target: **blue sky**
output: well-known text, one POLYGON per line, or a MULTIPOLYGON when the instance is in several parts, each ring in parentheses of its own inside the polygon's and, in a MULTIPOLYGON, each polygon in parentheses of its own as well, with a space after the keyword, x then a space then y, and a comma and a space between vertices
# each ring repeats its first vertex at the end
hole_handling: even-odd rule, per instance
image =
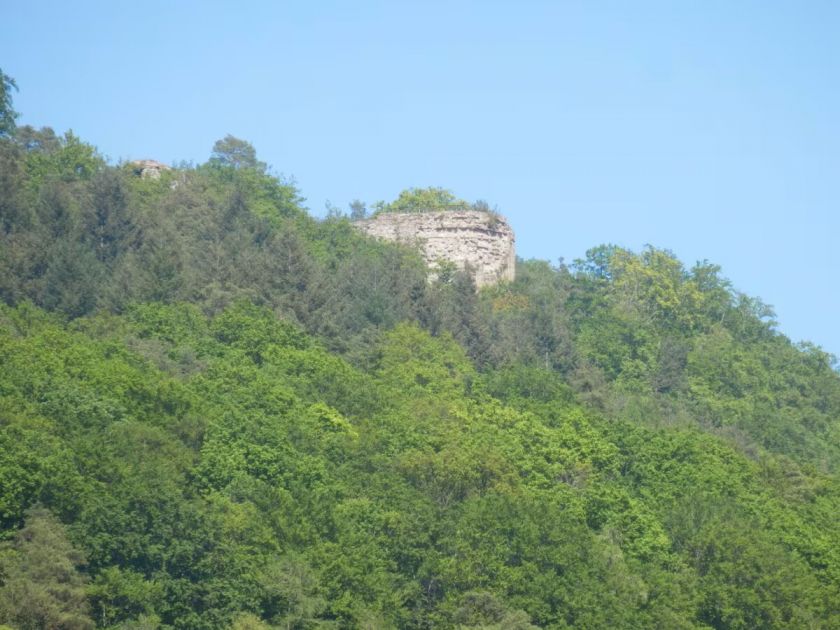
POLYGON ((570 262, 598 243, 615 243, 638 251, 646 244, 670 249, 689 266, 702 258, 718 264, 738 289, 774 305, 783 331, 795 340, 810 340, 840 355, 837 237, 840 231, 840 3, 811 1, 523 2, 95 2, 14 2, 5 5, 0 67, 20 84, 15 103, 23 123, 72 130, 113 160, 151 157, 166 162, 205 161, 215 140, 229 133, 250 141, 275 171, 295 179, 313 214, 323 215, 326 201, 344 209, 351 200, 390 200, 406 187, 440 185, 469 200, 484 199, 511 219, 520 256, 570 262))

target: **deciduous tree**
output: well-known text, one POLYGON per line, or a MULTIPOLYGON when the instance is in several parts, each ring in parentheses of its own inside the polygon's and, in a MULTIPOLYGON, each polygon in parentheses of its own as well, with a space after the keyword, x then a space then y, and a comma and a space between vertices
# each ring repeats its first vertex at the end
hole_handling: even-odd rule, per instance
POLYGON ((12 92, 18 89, 15 80, 4 73, 0 68, 0 138, 9 136, 15 131, 15 121, 19 114, 13 109, 12 92))

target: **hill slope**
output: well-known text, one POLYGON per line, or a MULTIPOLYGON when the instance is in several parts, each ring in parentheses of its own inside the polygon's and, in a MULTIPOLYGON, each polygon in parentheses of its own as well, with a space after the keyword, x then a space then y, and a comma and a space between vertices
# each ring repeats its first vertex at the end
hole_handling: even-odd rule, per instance
POLYGON ((432 283, 417 252, 367 239, 340 216, 318 222, 307 215, 295 187, 271 177, 255 159, 242 165, 218 155, 206 164, 143 181, 128 168, 110 167, 78 138, 25 128, 0 141, 0 365, 0 536, 0 623, 25 628, 40 613, 68 627, 176 628, 439 627, 666 627, 670 628, 839 627, 840 554, 840 381, 829 356, 811 345, 796 346, 775 331, 769 310, 759 300, 735 293, 712 263, 686 269, 670 252, 653 248, 637 253, 603 245, 569 267, 520 260, 516 282, 477 292, 469 277, 454 271, 432 283))

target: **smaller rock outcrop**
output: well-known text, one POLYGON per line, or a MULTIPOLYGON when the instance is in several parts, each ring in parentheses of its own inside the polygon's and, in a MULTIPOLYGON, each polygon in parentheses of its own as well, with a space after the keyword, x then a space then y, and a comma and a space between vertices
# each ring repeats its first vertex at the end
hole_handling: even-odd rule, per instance
POLYGON ((170 166, 154 160, 146 159, 142 160, 135 160, 129 163, 136 175, 144 179, 160 179, 162 172, 173 170, 170 166))

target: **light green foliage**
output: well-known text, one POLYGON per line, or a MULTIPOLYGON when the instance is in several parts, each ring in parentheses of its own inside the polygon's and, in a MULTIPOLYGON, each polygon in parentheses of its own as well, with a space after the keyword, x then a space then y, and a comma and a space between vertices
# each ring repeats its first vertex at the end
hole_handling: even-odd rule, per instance
POLYGON ((396 200, 389 203, 379 202, 376 206, 376 212, 398 212, 413 213, 471 209, 471 205, 467 202, 457 198, 451 191, 437 187, 430 187, 426 188, 413 188, 402 191, 396 200))
POLYGON ((73 463, 73 451, 55 435, 57 427, 54 422, 29 415, 3 399, 8 406, 2 409, 3 418, 0 436, 0 472, 3 482, 0 492, 0 518, 4 526, 4 537, 11 535, 11 528, 22 521, 25 508, 34 501, 52 500, 53 504, 71 510, 75 502, 72 495, 83 487, 83 481, 73 463))
POLYGON ((673 324, 690 331, 695 325, 695 317, 702 299, 702 294, 676 258, 668 252, 648 247, 638 256, 624 250, 617 250, 610 259, 610 272, 616 309, 631 313, 635 320, 654 321, 665 327, 673 324))
MULTIPOLYGON (((451 191, 440 187, 429 187, 425 188, 412 188, 401 191, 397 199, 388 203, 381 201, 374 204, 374 215, 380 213, 415 213, 471 210, 490 213, 495 216, 495 210, 491 210, 489 206, 485 201, 479 200, 472 204, 455 196, 451 191)), ((357 220, 364 217, 364 205, 359 206, 360 202, 354 202, 355 206, 351 204, 352 213, 350 218, 357 220)))
POLYGON ((244 613, 235 618, 231 626, 231 630, 270 630, 271 626, 261 620, 256 615, 249 613, 244 613))
POLYGON ((263 352, 267 352, 275 345, 300 349, 307 347, 310 343, 296 327, 277 319, 270 311, 258 308, 247 302, 240 301, 214 319, 211 331, 219 342, 241 350, 257 363, 261 362, 263 352))
POLYGON ((130 569, 123 570, 116 566, 111 566, 102 570, 88 590, 93 609, 93 617, 103 626, 107 627, 139 617, 149 615, 162 595, 160 584, 153 581, 145 579, 143 575, 130 569))
POLYGON ((85 577, 78 569, 84 562, 84 555, 71 545, 61 523, 47 510, 41 507, 34 507, 27 511, 25 526, 18 533, 13 544, 0 550, 0 571, 3 581, 0 591, 0 620, 22 630, 57 628, 72 630, 83 630, 95 628, 89 614, 85 590, 85 577))
POLYGON ((378 370, 383 380, 397 390, 404 393, 423 392, 443 399, 465 393, 475 378, 475 372, 461 348, 454 343, 449 336, 436 340, 417 327, 409 325, 399 325, 387 334, 381 350, 378 366, 378 370))
POLYGON ((12 90, 17 91, 17 86, 14 79, 3 73, 0 68, 0 138, 10 135, 15 131, 15 121, 19 114, 13 108, 12 90))
POLYGON ((340 626, 407 627, 425 623, 461 627, 667 627, 826 625, 830 590, 838 581, 834 512, 840 496, 833 478, 790 486, 787 473, 750 463, 737 449, 696 429, 663 430, 603 422, 580 407, 566 382, 544 367, 513 366, 481 377, 459 346, 447 335, 435 338, 414 325, 398 325, 375 344, 370 374, 363 374, 266 309, 240 301, 210 319, 189 305, 138 305, 123 317, 100 316, 65 326, 31 307, 2 310, 3 389, 7 421, 0 436, 26 446, 3 460, 5 518, 12 527, 36 497, 69 516, 72 534, 88 555, 91 578, 86 604, 102 626, 211 628, 229 625, 314 628, 331 620, 340 626), (721 530, 735 500, 743 530, 762 533, 742 541, 721 530), (193 372, 169 368, 183 353, 192 353, 193 372), (698 487, 706 498, 695 505, 698 487), (62 495, 75 486, 74 500, 62 495))
POLYGON ((40 141, 36 144, 27 143, 26 168, 30 190, 35 191, 49 179, 55 178, 68 183, 80 180, 87 180, 104 167, 104 161, 93 146, 83 142, 69 130, 64 136, 53 140, 50 136, 52 130, 41 130, 47 135, 44 141, 40 141))

